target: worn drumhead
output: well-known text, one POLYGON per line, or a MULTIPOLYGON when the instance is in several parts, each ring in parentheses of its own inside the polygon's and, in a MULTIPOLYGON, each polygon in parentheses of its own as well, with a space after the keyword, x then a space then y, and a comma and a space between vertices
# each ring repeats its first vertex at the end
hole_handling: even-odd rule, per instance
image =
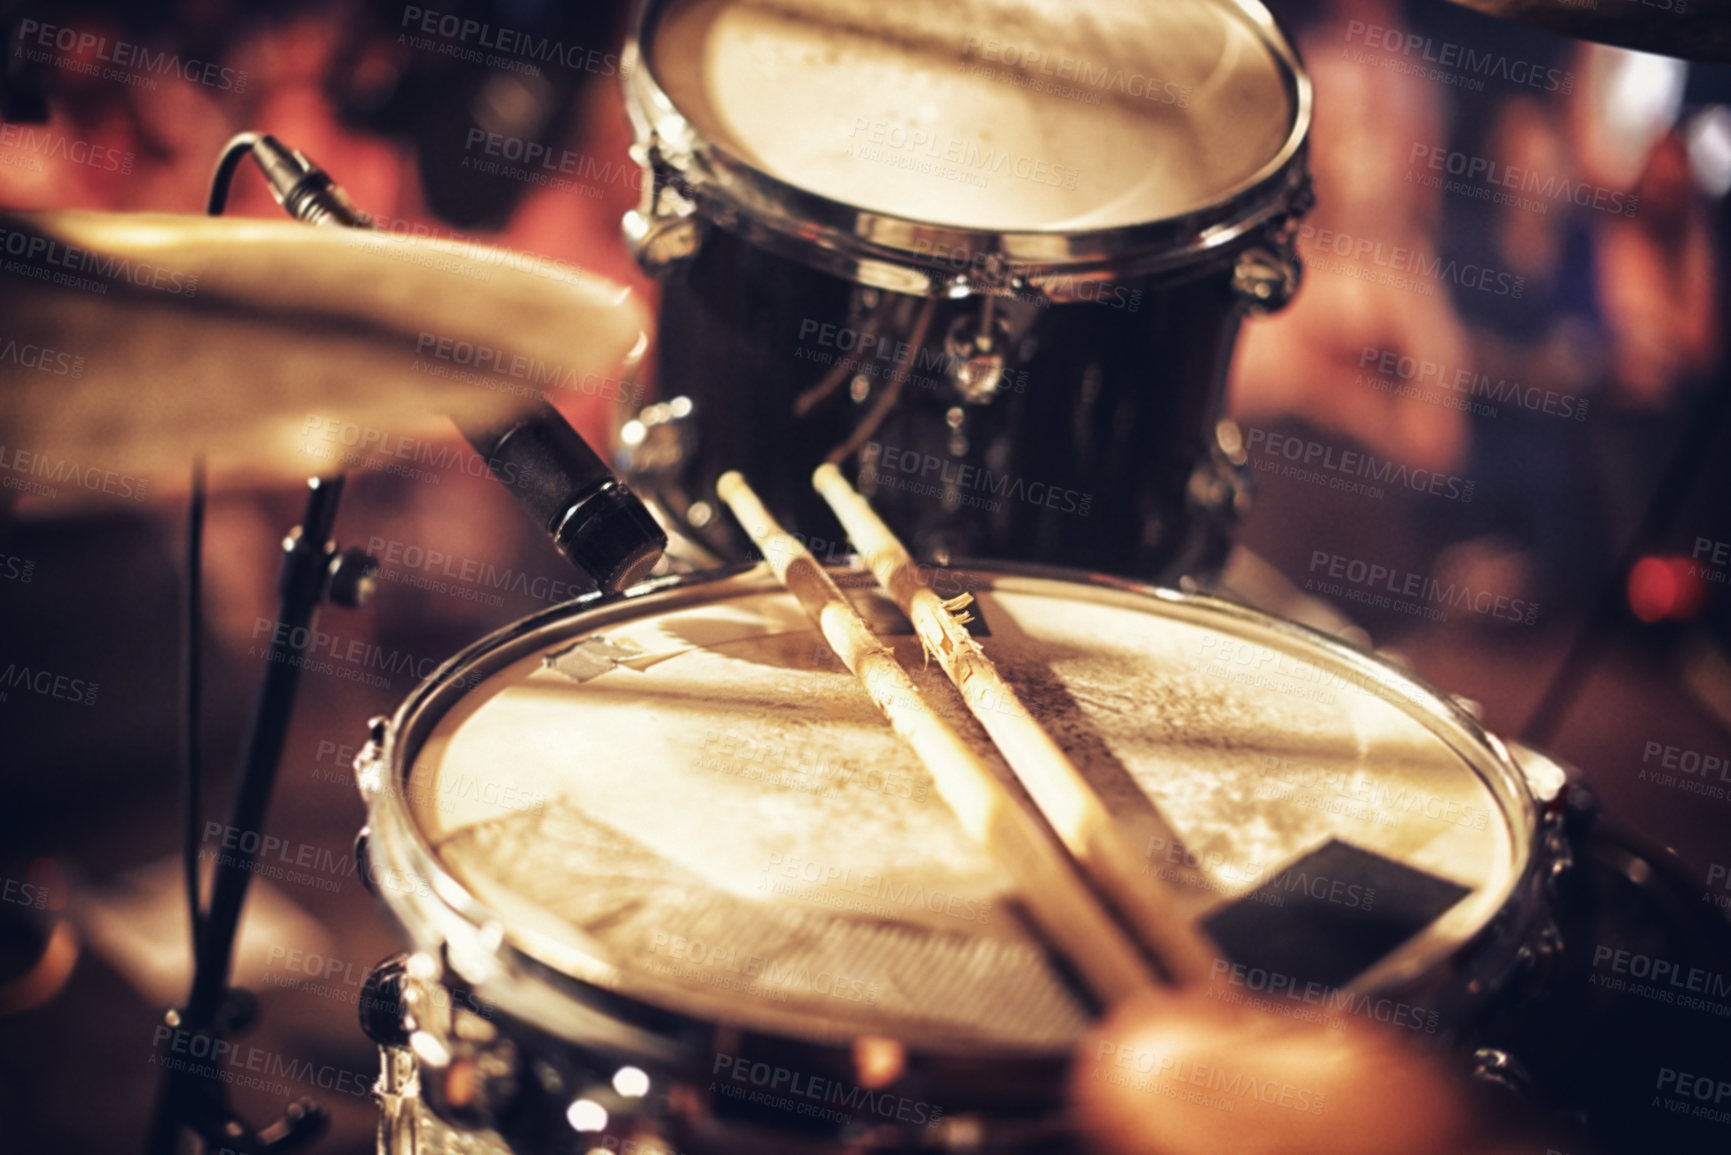
MULTIPOLYGON (((853 677, 837 666, 792 599, 758 571, 574 617, 525 633, 491 655, 498 668, 432 722, 407 769, 412 815, 445 868, 500 918, 504 931, 587 980, 675 1010, 759 1027, 820 1033, 848 1029, 913 1038, 1046 1048, 1070 1044, 1084 1028, 1088 1012, 1015 915, 1006 874, 974 848, 853 677)), ((983 644, 1106 799, 1191 918, 1202 920, 1246 976, 1284 974, 1326 990, 1384 987, 1436 966, 1503 906, 1529 848, 1508 766, 1455 714, 1393 672, 1258 615, 1217 604, 1037 577, 974 577, 983 644)), ((935 666, 925 669, 917 640, 894 636, 898 656, 967 733, 984 740, 935 666)), ((856 591, 880 634, 904 625, 889 603, 856 591)))
POLYGON ((896 0, 674 0, 663 7, 644 51, 656 79, 678 110, 711 143, 786 183, 847 204, 907 219, 987 230, 1077 232, 1165 220, 1215 204, 1245 185, 1279 155, 1294 127, 1293 69, 1270 46, 1278 34, 1254 0, 968 0, 943 4, 896 0))

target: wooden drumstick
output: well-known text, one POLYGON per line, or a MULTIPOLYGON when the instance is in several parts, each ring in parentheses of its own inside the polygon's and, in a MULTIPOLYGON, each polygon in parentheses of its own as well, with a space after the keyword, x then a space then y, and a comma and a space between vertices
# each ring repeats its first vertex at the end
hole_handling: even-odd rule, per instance
POLYGON ((1066 959, 1101 1004, 1108 1006, 1157 982, 1152 969, 1078 876, 1059 847, 1005 787, 985 760, 924 701, 912 679, 804 546, 780 527, 739 473, 730 471, 719 479, 716 490, 837 655, 858 678, 899 736, 910 744, 928 768, 938 792, 974 841, 1007 871, 1017 887, 1017 896, 1051 949, 1066 959))
POLYGON ((1175 983, 1206 983, 1219 952, 1180 910, 1159 880, 1141 870, 1144 863, 1085 778, 1029 710, 954 613, 956 602, 947 603, 919 579, 917 567, 907 549, 832 463, 818 467, 812 479, 879 582, 913 624, 927 652, 934 655, 1083 872, 1117 909, 1136 938, 1175 983))

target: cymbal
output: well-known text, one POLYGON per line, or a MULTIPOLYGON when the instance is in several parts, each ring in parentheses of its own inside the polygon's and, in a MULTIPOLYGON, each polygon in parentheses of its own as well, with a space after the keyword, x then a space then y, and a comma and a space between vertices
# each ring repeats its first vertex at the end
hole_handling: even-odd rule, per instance
POLYGON ((1591 3, 1568 4, 1563 0, 1451 0, 1494 17, 1569 36, 1649 52, 1705 62, 1731 62, 1731 0, 1595 0, 1591 3))
POLYGON ((632 292, 594 274, 506 250, 283 222, 168 215, 47 212, 0 214, 0 484, 29 493, 21 478, 52 482, 59 494, 97 496, 103 488, 65 479, 120 473, 178 479, 200 451, 226 470, 288 480, 335 471, 369 451, 451 431, 450 417, 477 422, 501 420, 541 392, 556 398, 564 390, 620 397, 620 370, 647 346, 648 313, 632 292))

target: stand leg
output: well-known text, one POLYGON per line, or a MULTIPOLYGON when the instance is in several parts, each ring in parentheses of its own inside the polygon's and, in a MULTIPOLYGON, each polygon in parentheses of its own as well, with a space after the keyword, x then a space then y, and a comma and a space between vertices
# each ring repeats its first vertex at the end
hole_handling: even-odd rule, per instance
MULTIPOLYGON (((250 726, 245 757, 230 818, 232 829, 257 835, 262 829, 295 701, 302 661, 310 644, 318 607, 325 595, 334 551, 330 541, 344 483, 341 478, 312 479, 303 523, 287 537, 279 582, 280 608, 250 726)), ((210 902, 199 941, 192 987, 184 1012, 171 1012, 167 1020, 171 1030, 215 1036, 230 1024, 221 1023, 236 934, 259 839, 253 838, 254 851, 237 850, 217 857, 210 902)), ((174 1155, 183 1126, 208 1137, 214 1127, 228 1145, 249 1150, 263 1139, 231 1117, 225 1121, 226 1099, 218 1085, 184 1072, 165 1071, 146 1150, 152 1155, 174 1155)), ((301 1106, 284 1119, 290 1130, 269 1145, 321 1128, 323 1114, 301 1106)))

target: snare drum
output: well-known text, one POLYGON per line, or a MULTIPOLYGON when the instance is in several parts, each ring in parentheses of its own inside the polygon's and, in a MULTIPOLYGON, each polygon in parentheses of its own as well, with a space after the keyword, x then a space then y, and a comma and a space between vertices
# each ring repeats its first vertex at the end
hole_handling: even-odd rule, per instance
POLYGON ((713 482, 727 469, 743 470, 782 522, 814 543, 840 537, 808 479, 819 462, 837 460, 918 553, 935 558, 985 557, 1066 564, 1162 580, 1216 566, 1249 493, 1236 436, 1219 426, 1228 360, 1244 310, 1280 307, 1299 283, 1293 230, 1311 202, 1304 157, 1312 90, 1292 47, 1258 0, 970 0, 957 4, 840 0, 648 0, 627 51, 626 97, 646 175, 644 204, 625 221, 639 260, 663 281, 657 378, 663 400, 624 427, 619 450, 640 490, 658 493, 689 535, 734 560, 750 557, 748 544, 718 511, 713 482))
MULTIPOLYGON (((960 1148, 1024 1150, 1065 1144, 1064 1069, 1095 1010, 1048 957, 1018 912, 1008 877, 972 843, 932 789, 924 770, 765 567, 697 579, 670 579, 621 598, 559 607, 495 634, 451 661, 375 732, 357 766, 371 824, 360 857, 417 953, 376 973, 363 1018, 385 1053, 383 1150, 758 1151, 960 1148)), ((1220 995, 1322 1023, 1363 1015, 1422 1043, 1465 1044, 1488 1004, 1513 988, 1550 941, 1547 885, 1559 857, 1557 777, 1529 777, 1465 712, 1388 664, 1323 636, 1225 601, 1051 571, 937 572, 940 593, 972 592, 979 639, 1145 852, 1144 871, 1221 945, 1215 968, 1220 995)), ((898 613, 856 570, 837 575, 938 708, 978 743, 986 739, 898 613)))

